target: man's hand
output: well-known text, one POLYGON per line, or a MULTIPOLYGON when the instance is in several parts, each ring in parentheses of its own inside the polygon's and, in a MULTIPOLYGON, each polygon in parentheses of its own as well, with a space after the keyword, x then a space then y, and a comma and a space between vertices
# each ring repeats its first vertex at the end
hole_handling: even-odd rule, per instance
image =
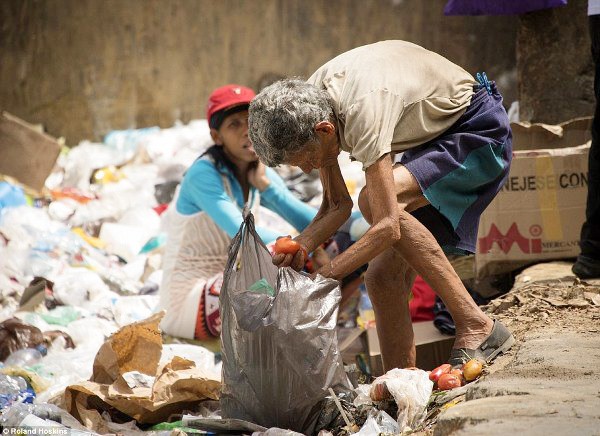
POLYGON ((266 175, 266 167, 261 161, 257 161, 248 169, 248 181, 252 186, 256 188, 261 192, 265 190, 270 185, 270 181, 266 175))
POLYGON ((275 243, 274 248, 274 254, 272 258, 273 264, 279 267, 284 267, 289 266, 299 272, 304 267, 305 263, 308 258, 308 254, 306 248, 294 240, 289 236, 284 237, 279 237, 275 243))

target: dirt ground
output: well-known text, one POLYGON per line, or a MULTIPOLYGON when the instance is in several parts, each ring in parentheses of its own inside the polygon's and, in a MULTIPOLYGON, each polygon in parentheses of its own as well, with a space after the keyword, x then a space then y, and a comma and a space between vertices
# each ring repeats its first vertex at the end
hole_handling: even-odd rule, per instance
POLYGON ((555 262, 533 266, 525 270, 516 278, 515 285, 509 293, 491 302, 485 309, 491 316, 504 322, 516 337, 517 343, 511 350, 486 369, 481 379, 458 390, 430 407, 429 417, 416 434, 424 435, 501 434, 509 433, 550 435, 559 434, 600 435, 600 388, 598 363, 600 359, 600 280, 584 282, 575 278, 570 271, 571 263, 555 262))

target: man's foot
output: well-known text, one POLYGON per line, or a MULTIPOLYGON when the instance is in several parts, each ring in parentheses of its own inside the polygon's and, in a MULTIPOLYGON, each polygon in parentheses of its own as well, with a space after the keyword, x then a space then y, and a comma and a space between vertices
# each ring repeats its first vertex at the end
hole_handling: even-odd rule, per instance
POLYGON ((499 321, 495 320, 491 333, 487 337, 476 349, 466 348, 452 348, 449 363, 453 366, 459 366, 472 359, 477 359, 483 362, 490 363, 500 354, 505 352, 512 347, 515 342, 515 338, 505 326, 499 321))
POLYGON ((493 320, 481 312, 480 314, 475 313, 473 317, 462 323, 456 323, 456 327, 455 338, 453 348, 460 348, 473 349, 478 347, 492 332, 494 324, 493 320))
POLYGON ((582 279, 587 279, 600 278, 600 260, 591 258, 583 255, 579 255, 575 263, 572 268, 573 273, 578 277, 582 279))

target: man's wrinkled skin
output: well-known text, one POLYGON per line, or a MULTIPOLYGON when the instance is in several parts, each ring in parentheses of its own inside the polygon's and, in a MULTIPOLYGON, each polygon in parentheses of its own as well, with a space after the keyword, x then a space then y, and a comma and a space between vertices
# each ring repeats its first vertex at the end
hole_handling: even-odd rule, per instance
MULTIPOLYGON (((366 184, 359 196, 359 208, 371 226, 364 236, 343 253, 320 268, 318 274, 340 280, 360 266, 369 263, 365 281, 377 320, 376 324, 386 370, 415 366, 416 354, 408 301, 413 282, 418 272, 444 301, 456 324, 456 336, 454 348, 477 348, 492 330, 493 321, 482 312, 472 299, 433 236, 410 212, 428 204, 416 180, 403 165, 393 165, 393 156, 388 153, 366 169, 366 184)), ((328 239, 349 218, 353 204, 338 165, 339 144, 335 123, 323 121, 314 126, 318 141, 306 144, 300 152, 288 157, 284 163, 300 167, 305 173, 319 168, 323 191, 323 201, 315 220, 295 239, 310 253, 328 239)), ((274 264, 300 270, 304 264, 304 255, 301 250, 295 255, 277 255, 273 257, 274 264)))

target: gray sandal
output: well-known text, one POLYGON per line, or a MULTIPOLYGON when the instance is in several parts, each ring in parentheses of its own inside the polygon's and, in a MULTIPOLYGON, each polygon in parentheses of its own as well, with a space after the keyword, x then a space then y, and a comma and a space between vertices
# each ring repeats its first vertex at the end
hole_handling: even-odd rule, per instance
POLYGON ((498 355, 507 351, 514 345, 515 339, 508 329, 498 320, 494 320, 494 325, 490 334, 477 349, 468 349, 466 348, 452 349, 448 363, 453 366, 459 366, 471 359, 477 359, 490 364, 498 355))

